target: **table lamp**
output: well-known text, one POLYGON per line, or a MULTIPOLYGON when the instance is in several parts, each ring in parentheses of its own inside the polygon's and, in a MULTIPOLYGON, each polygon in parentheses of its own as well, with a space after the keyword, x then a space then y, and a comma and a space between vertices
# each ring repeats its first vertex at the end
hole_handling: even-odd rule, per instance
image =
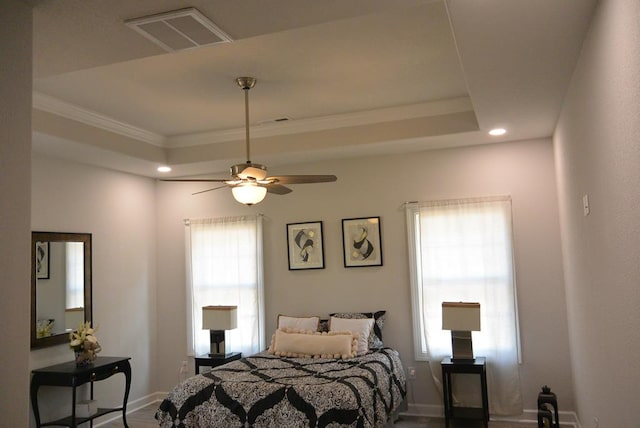
POLYGON ((236 329, 237 325, 237 306, 206 306, 202 308, 202 329, 210 329, 210 335, 211 345, 209 357, 221 357, 226 355, 225 350, 225 338, 226 330, 236 329), (214 350, 214 343, 215 345, 215 353, 214 350))
POLYGON ((451 302, 442 302, 442 330, 451 330, 452 344, 452 360, 474 360, 471 331, 480 331, 480 303, 451 302))

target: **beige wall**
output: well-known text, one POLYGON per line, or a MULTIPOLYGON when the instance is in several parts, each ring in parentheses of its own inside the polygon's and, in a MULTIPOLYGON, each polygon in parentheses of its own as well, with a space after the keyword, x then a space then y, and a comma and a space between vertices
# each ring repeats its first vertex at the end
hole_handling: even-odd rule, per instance
POLYGON ((331 161, 273 169, 273 173, 329 173, 338 175, 338 183, 294 186, 294 193, 284 196, 268 195, 264 202, 250 209, 233 201, 230 191, 222 190, 192 197, 190 192, 207 188, 204 184, 158 182, 158 323, 159 335, 158 388, 165 391, 176 382, 179 365, 186 355, 184 273, 184 219, 233 215, 250 212, 264 214, 266 315, 268 338, 273 333, 277 314, 326 316, 330 312, 387 310, 387 322, 384 332, 385 343, 399 350, 405 365, 417 367, 418 378, 414 383, 408 400, 427 412, 439 412, 442 400, 433 386, 427 364, 413 361, 411 314, 405 221, 402 205, 405 201, 511 194, 513 202, 517 281, 523 349, 522 386, 526 408, 535 409, 540 386, 548 383, 557 394, 563 410, 573 410, 573 394, 570 370, 552 143, 550 139, 433 151, 414 154, 331 161), (384 266, 344 269, 342 252, 341 218, 381 216, 384 266), (286 223, 323 220, 326 270, 289 271, 287 262, 286 223))
MULTIPOLYGON (((439 413, 442 402, 432 383, 426 363, 413 361, 410 299, 403 201, 511 194, 513 203, 517 280, 524 361, 521 370, 525 407, 533 410, 540 385, 547 383, 558 395, 562 410, 573 410, 573 394, 568 346, 552 145, 550 139, 423 152, 418 154, 323 162, 277 169, 282 173, 335 173, 339 183, 295 186, 294 193, 286 196, 269 195, 263 203, 250 209, 234 202, 228 190, 196 196, 190 194, 204 185, 160 182, 84 165, 47 158, 33 158, 33 228, 41 230, 93 232, 94 260, 94 316, 105 355, 133 356, 134 382, 130 401, 135 401, 157 391, 166 391, 177 382, 180 362, 186 358, 186 312, 184 276, 184 219, 260 212, 265 214, 265 271, 267 334, 273 333, 277 313, 326 315, 334 311, 388 311, 384 342, 400 351, 405 365, 417 367, 418 378, 410 389, 408 400, 418 412, 439 413), (381 215, 384 258, 383 267, 344 269, 342 255, 341 218, 381 215), (326 270, 288 271, 285 228, 287 222, 324 221, 326 270)), ((70 349, 63 345, 31 352, 30 369, 68 360, 70 349)), ((121 381, 115 378, 104 385, 100 397, 115 404, 120 399, 121 381)), ((44 413, 52 415, 68 397, 44 397, 50 402, 44 413)))
POLYGON ((30 199, 31 101, 32 73, 31 60, 32 22, 31 9, 25 1, 0 1, 0 141, 0 292, 2 296, 0 300, 0 375, 2 386, 0 390, 0 424, 4 426, 23 427, 27 425, 29 408, 28 400, 29 368, 27 356, 29 351, 29 335, 30 231, 30 199))
MULTIPOLYGON (((133 377, 129 402, 133 403, 155 391, 154 383, 156 344, 156 258, 155 185, 153 180, 132 175, 55 159, 34 157, 32 161, 32 230, 64 232, 84 232, 92 234, 93 317, 102 350, 101 355, 131 357, 133 377)), ((69 390, 42 389, 40 394, 42 419, 46 421, 57 416, 66 416, 71 400, 69 390)), ((124 377, 119 374, 99 383, 96 387, 101 407, 121 406, 124 389, 124 377)), ((72 358, 71 350, 65 344, 31 351, 29 360, 31 369, 67 361, 72 358)))
POLYGON ((583 428, 602 427, 637 427, 640 420, 640 361, 636 357, 640 351, 640 207, 640 32, 640 3, 636 0, 600 1, 596 11, 569 89, 561 117, 554 137, 556 156, 567 294, 569 326, 577 408, 583 428), (583 217, 582 196, 589 195, 591 214, 583 217))

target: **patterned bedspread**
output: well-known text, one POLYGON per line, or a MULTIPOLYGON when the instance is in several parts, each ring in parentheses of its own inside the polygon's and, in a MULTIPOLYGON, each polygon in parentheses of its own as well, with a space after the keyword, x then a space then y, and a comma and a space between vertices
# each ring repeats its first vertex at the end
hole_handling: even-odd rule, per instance
POLYGON ((400 404, 406 394, 405 375, 397 350, 384 348, 347 360, 291 358, 278 357, 264 352, 214 368, 211 372, 191 377, 175 387, 161 404, 155 416, 161 427, 221 428, 240 427, 352 427, 375 428, 384 427, 390 415, 400 404))

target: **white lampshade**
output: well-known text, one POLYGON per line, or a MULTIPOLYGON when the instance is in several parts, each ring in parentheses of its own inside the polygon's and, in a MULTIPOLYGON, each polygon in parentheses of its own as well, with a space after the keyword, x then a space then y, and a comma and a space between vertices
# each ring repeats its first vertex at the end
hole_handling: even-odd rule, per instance
POLYGON ((202 328, 204 329, 220 331, 223 330, 229 330, 237 328, 237 306, 206 306, 202 308, 203 312, 202 317, 202 328))
POLYGON ((242 183, 233 187, 232 188, 232 193, 235 199, 239 202, 247 205, 251 205, 256 204, 260 202, 265 198, 267 191, 266 187, 260 186, 258 184, 251 182, 246 183, 242 183))
POLYGON ((480 331, 480 303, 449 302, 442 302, 442 330, 463 331, 480 331))
POLYGON ((69 329, 74 330, 78 328, 85 320, 84 307, 77 307, 75 308, 69 308, 65 309, 65 329, 69 329))

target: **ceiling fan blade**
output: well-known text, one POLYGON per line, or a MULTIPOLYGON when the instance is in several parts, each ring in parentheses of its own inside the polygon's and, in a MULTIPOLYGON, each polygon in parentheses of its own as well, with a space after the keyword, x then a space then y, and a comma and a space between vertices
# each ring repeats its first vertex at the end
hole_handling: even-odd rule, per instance
POLYGON ((201 191, 197 191, 199 192, 192 193, 192 195, 195 195, 212 191, 223 188, 228 187, 228 185, 222 185, 224 186, 220 186, 213 188, 208 189, 201 191))
POLYGON ((272 183, 274 184, 268 184, 263 186, 267 188, 267 192, 270 193, 281 195, 287 194, 293 191, 289 188, 276 183, 272 183))
POLYGON ((282 175, 278 176, 274 176, 268 177, 264 180, 272 180, 278 184, 295 184, 314 183, 333 182, 337 181, 337 177, 334 175, 282 175))
POLYGON ((227 178, 223 179, 222 178, 216 179, 217 178, 213 178, 211 179, 160 179, 160 181, 177 182, 228 182, 233 181, 227 178))

